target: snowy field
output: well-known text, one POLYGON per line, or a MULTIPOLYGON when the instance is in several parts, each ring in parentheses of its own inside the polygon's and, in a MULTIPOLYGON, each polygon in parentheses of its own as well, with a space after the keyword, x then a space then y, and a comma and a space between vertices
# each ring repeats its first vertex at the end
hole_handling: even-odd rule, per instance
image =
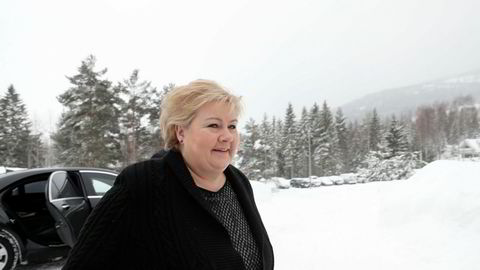
MULTIPOLYGON (((273 190, 271 185, 253 182, 257 202, 274 247, 276 270, 353 269, 383 270, 408 269, 422 270, 426 269, 444 270, 480 269, 480 162, 436 161, 426 166, 408 180, 300 189, 273 190)), ((47 265, 24 269, 61 269, 57 264, 53 266, 47 265)))
POLYGON ((274 247, 277 270, 298 269, 366 269, 370 270, 419 269, 479 269, 480 261, 480 162, 436 161, 426 166, 408 180, 325 187, 310 189, 287 189, 272 193, 269 187, 260 183, 254 183, 259 207, 274 247))

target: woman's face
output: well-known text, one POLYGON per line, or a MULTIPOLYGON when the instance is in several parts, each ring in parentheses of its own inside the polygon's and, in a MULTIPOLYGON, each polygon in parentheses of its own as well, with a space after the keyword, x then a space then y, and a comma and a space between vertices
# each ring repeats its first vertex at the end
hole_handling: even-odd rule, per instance
POLYGON ((189 167, 197 174, 203 177, 222 173, 231 161, 236 152, 238 144, 237 117, 230 109, 228 105, 222 102, 212 102, 204 105, 197 111, 196 115, 188 127, 177 127, 176 133, 179 141, 184 142, 180 144, 180 150, 189 167))

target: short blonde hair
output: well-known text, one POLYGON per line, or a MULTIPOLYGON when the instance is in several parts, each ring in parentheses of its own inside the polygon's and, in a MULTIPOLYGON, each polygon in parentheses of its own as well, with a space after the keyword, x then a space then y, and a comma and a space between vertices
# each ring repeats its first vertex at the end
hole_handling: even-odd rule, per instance
POLYGON ((196 112, 204 105, 211 102, 223 102, 229 106, 236 116, 240 116, 243 111, 243 106, 241 102, 241 97, 233 95, 226 89, 214 81, 198 79, 186 85, 176 87, 165 96, 161 104, 160 127, 162 137, 165 143, 163 148, 167 150, 178 147, 179 142, 176 136, 175 126, 179 126, 188 127, 196 115, 196 112))

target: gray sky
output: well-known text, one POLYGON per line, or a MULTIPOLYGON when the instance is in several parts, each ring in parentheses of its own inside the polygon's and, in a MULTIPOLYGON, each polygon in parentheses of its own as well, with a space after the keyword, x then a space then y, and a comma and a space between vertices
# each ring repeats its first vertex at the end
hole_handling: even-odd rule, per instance
POLYGON ((246 105, 246 118, 252 117, 259 120, 265 111, 270 116, 282 117, 289 101, 295 105, 297 116, 302 106, 310 107, 315 102, 321 103, 324 99, 332 106, 338 106, 371 92, 427 81, 480 68, 480 0, 365 0, 225 1, 91 0, 74 1, 60 0, 0 0, 0 93, 4 95, 9 84, 14 84, 28 108, 36 128, 44 133, 53 129, 62 109, 55 98, 70 86, 65 76, 75 75, 82 60, 89 54, 96 55, 98 68, 108 67, 107 79, 117 81, 128 77, 133 69, 140 68, 140 77, 159 87, 169 83, 183 84, 198 78, 214 79, 243 97, 246 105))

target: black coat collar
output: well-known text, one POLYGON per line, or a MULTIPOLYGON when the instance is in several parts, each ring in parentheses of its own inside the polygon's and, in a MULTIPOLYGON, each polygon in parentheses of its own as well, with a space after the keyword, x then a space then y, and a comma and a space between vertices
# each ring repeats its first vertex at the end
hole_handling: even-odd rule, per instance
POLYGON ((199 192, 198 188, 195 184, 193 179, 180 152, 174 150, 170 150, 165 156, 165 158, 168 164, 173 171, 175 175, 178 180, 191 196, 193 196, 196 201, 208 212, 215 217, 214 213, 211 211, 206 202, 202 197, 200 192, 199 192))
MULTIPOLYGON (((229 165, 224 172, 227 178, 236 194, 240 204, 242 207, 246 218, 251 227, 252 233, 257 243, 261 253, 263 254, 264 250, 264 236, 266 232, 264 228, 259 214, 254 201, 253 195, 246 185, 250 185, 247 178, 242 175, 231 165, 229 165)), ((173 150, 171 150, 164 156, 169 166, 173 171, 176 177, 187 191, 196 201, 205 210, 218 221, 216 216, 209 207, 195 184, 193 179, 180 152, 173 150)))

